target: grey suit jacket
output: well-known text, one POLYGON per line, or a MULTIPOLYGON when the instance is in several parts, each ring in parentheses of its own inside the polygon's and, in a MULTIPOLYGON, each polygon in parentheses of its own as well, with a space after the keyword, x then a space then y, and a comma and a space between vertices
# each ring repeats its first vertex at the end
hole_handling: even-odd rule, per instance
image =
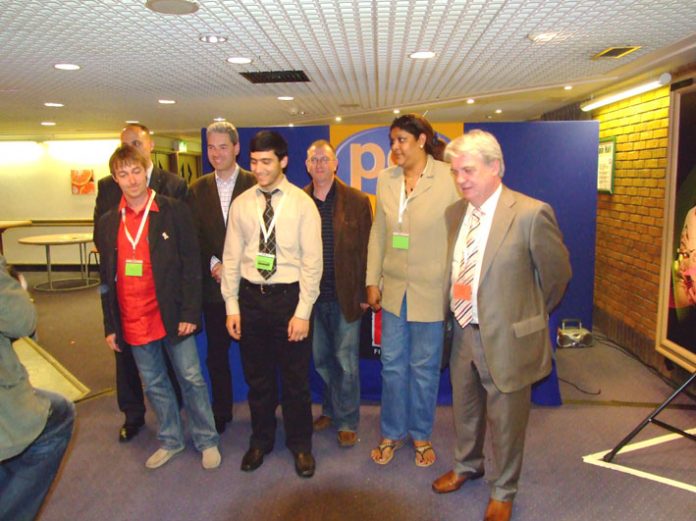
MULTIPOLYGON (((482 260, 477 297, 478 318, 482 342, 487 364, 496 387, 503 392, 514 392, 550 374, 552 353, 548 328, 548 314, 560 301, 571 276, 569 256, 553 211, 549 205, 503 186, 482 260)), ((467 207, 466 200, 461 200, 446 209, 448 233, 448 260, 451 268, 454 247, 467 207)))

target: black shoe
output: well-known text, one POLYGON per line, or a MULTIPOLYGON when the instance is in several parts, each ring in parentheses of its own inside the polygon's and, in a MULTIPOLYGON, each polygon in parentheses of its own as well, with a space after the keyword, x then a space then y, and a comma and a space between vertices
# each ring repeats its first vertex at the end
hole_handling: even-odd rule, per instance
POLYGON ((315 471, 315 461, 313 455, 309 452, 294 452, 295 465, 295 469, 298 476, 305 478, 309 478, 313 476, 315 471))
POLYGON ((231 422, 232 418, 222 418, 224 417, 215 416, 214 418, 215 426, 217 433, 220 434, 224 433, 226 429, 226 424, 230 422, 231 422))
POLYGON ((144 421, 138 422, 128 422, 124 423, 119 432, 119 442, 128 442, 133 438, 139 433, 140 429, 144 424, 144 421))
POLYGON ((266 452, 261 449, 252 447, 247 451, 243 457, 241 464, 241 470, 246 472, 250 472, 255 470, 261 466, 263 462, 264 455, 271 451, 266 452))

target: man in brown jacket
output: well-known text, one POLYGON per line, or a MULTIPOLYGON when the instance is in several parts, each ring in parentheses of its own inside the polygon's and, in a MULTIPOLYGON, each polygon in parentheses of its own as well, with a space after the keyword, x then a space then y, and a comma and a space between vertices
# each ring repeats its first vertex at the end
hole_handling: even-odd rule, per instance
POLYGON ((313 354, 315 367, 325 383, 322 415, 314 422, 314 431, 321 431, 333 423, 338 431, 338 442, 341 447, 350 447, 356 444, 360 402, 359 361, 360 319, 366 307, 365 284, 367 248, 372 220, 372 208, 368 197, 361 192, 344 184, 335 174, 338 165, 334 149, 328 141, 321 140, 313 142, 307 152, 306 166, 313 182, 304 188, 317 205, 322 221, 323 273, 320 285, 320 294, 314 308, 313 329, 313 354))

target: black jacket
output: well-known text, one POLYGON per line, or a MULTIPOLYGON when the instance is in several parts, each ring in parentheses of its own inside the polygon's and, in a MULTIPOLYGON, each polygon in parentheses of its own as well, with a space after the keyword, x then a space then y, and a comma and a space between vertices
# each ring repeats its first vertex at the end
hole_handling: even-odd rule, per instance
MULTIPOLYGON (((191 184, 188 192, 187 201, 192 211, 200 246, 203 293, 203 300, 208 303, 223 302, 220 286, 210 274, 210 260, 213 255, 222 261, 226 232, 226 227, 222 211, 214 173, 209 173, 199 178, 191 184)), ((256 179, 252 173, 240 168, 238 176, 232 193, 231 204, 237 196, 256 184, 256 179)))
MULTIPOLYGON (((168 340, 175 344, 183 339, 177 334, 179 322, 190 322, 200 327, 201 299, 201 275, 198 243, 190 211, 183 202, 161 195, 156 195, 155 201, 160 211, 150 211, 148 240, 157 300, 168 340)), ((102 216, 99 222, 99 234, 94 238, 100 253, 101 296, 104 319, 105 335, 116 333, 118 344, 123 345, 120 324, 119 306, 116 291, 117 253, 117 239, 121 218, 117 206, 102 216)))

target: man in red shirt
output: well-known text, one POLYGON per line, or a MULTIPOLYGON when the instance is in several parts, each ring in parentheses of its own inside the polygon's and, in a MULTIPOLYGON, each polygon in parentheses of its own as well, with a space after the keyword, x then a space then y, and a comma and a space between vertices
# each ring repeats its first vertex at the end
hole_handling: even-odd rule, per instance
POLYGON ((202 466, 208 470, 219 466, 221 459, 207 388, 202 376, 193 332, 199 327, 201 302, 201 276, 196 234, 188 207, 179 201, 157 194, 147 186, 147 159, 132 145, 121 145, 111 156, 109 166, 113 178, 124 194, 118 207, 109 211, 100 219, 96 240, 101 256, 102 304, 107 345, 116 352, 127 346, 131 348, 149 400, 159 420, 158 438, 162 445, 145 463, 148 468, 158 468, 184 449, 184 437, 176 397, 166 372, 165 355, 170 359, 183 393, 185 406, 195 447, 202 453, 202 466))

